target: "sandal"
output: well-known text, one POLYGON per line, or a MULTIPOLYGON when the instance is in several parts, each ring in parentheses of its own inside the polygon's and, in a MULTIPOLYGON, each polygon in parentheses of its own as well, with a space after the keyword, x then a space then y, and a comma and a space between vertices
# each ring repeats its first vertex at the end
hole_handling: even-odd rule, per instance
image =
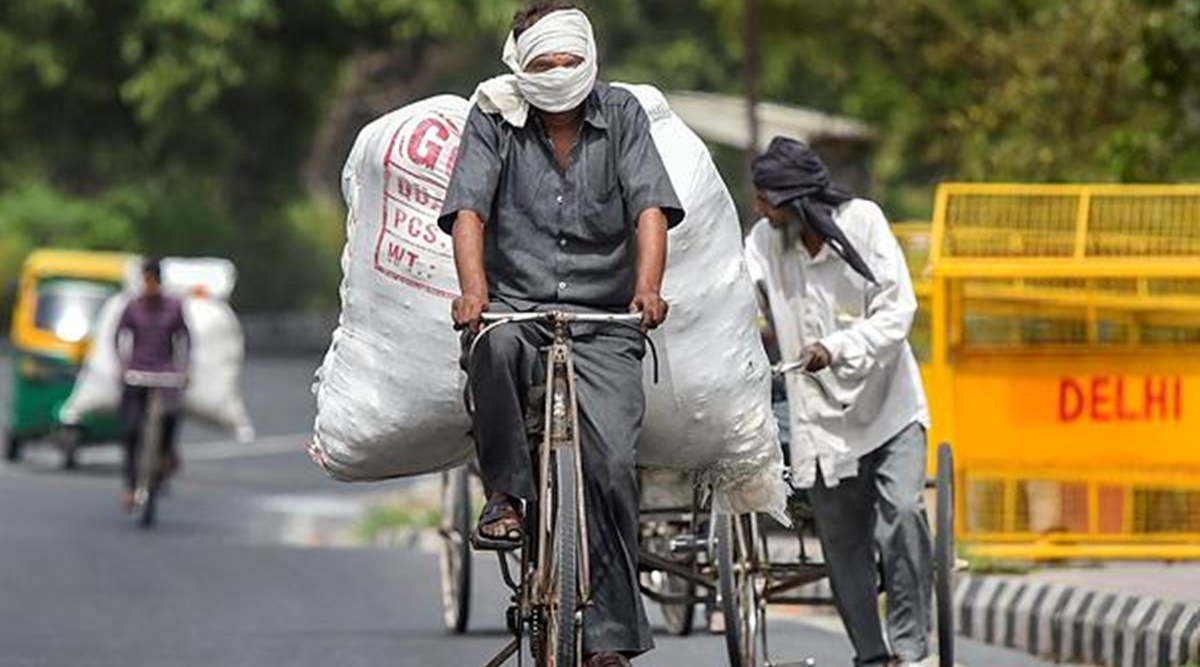
POLYGON ((513 501, 507 498, 489 500, 485 505, 476 526, 471 535, 471 543, 476 550, 493 551, 506 551, 519 548, 523 545, 524 537, 523 523, 520 514, 514 506, 513 501), (487 527, 506 524, 510 524, 504 536, 495 536, 486 534, 482 529, 487 527))

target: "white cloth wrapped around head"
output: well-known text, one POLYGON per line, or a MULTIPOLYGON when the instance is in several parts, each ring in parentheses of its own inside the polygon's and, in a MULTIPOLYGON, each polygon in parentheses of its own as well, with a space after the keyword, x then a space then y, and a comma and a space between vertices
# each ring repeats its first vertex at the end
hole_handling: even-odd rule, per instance
POLYGON ((574 9, 552 11, 541 18, 517 38, 510 33, 505 45, 502 59, 513 73, 493 78, 477 86, 473 101, 486 113, 500 113, 506 121, 517 127, 524 127, 530 106, 549 112, 564 112, 575 108, 584 102, 595 86, 598 70, 595 40, 591 23, 584 12, 574 9), (543 72, 526 72, 525 68, 538 57, 550 54, 568 54, 580 57, 582 62, 576 67, 556 67, 543 72))

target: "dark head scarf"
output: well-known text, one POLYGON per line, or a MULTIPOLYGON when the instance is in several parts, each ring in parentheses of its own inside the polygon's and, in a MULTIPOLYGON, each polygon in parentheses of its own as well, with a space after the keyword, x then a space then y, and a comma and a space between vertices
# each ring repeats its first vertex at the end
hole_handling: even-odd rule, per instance
POLYGON ((798 211, 809 227, 849 265, 871 283, 877 283, 873 273, 833 219, 834 209, 856 197, 832 184, 828 170, 814 151, 802 142, 782 137, 774 137, 764 153, 755 158, 752 167, 754 185, 765 193, 768 203, 777 209, 789 204, 798 211))

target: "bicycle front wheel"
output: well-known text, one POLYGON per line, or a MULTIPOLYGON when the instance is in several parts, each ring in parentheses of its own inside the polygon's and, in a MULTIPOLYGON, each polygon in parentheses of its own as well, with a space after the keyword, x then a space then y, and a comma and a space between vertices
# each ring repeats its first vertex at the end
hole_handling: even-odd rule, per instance
POLYGON ((578 667, 580 655, 581 624, 578 607, 579 579, 579 547, 578 464, 577 453, 572 447, 562 447, 555 450, 554 457, 555 502, 554 527, 552 538, 552 559, 549 584, 546 591, 548 603, 545 613, 546 627, 544 646, 539 664, 548 667, 578 667))
POLYGON ((161 429, 156 411, 151 410, 142 431, 139 446, 135 498, 139 507, 139 525, 146 530, 153 527, 156 521, 157 504, 161 479, 161 444, 160 439, 161 429))

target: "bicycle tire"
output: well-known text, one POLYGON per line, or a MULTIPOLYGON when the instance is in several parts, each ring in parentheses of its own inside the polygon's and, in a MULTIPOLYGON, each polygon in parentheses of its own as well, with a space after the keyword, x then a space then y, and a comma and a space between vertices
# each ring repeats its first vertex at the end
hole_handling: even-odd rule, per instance
POLYGON ((159 480, 158 470, 161 464, 159 453, 160 448, 154 442, 144 442, 139 445, 138 487, 145 485, 145 497, 141 500, 139 516, 139 525, 144 529, 152 528, 155 524, 156 520, 159 480))
POLYGON ((741 549, 738 543, 735 517, 725 514, 717 514, 715 521, 716 556, 721 608, 725 625, 725 638, 730 667, 754 667, 752 651, 747 650, 748 642, 754 642, 753 630, 746 621, 744 606, 753 605, 753 599, 745 600, 747 583, 741 549))
POLYGON ((471 528, 470 476, 466 466, 442 473, 442 500, 440 566, 444 622, 449 633, 461 635, 467 632, 469 621, 472 574, 471 546, 468 538, 471 528))
POLYGON ((138 464, 136 469, 137 477, 135 487, 140 493, 144 488, 144 497, 140 500, 139 525, 144 529, 152 528, 156 522, 157 498, 161 479, 162 453, 162 415, 161 398, 152 391, 147 394, 147 405, 138 446, 138 464))
POLYGON ((938 448, 938 460, 936 474, 936 504, 934 557, 935 563, 935 602, 936 606, 939 667, 954 667, 955 622, 953 605, 954 587, 954 566, 956 558, 954 534, 954 500, 953 454, 949 443, 941 443, 938 448))
POLYGON ((553 667, 576 667, 579 659, 580 625, 577 619, 578 611, 579 572, 578 567, 578 524, 579 518, 577 478, 577 453, 573 447, 562 447, 555 450, 556 488, 555 530, 553 540, 555 582, 552 618, 547 638, 548 647, 553 647, 556 658, 553 667))

